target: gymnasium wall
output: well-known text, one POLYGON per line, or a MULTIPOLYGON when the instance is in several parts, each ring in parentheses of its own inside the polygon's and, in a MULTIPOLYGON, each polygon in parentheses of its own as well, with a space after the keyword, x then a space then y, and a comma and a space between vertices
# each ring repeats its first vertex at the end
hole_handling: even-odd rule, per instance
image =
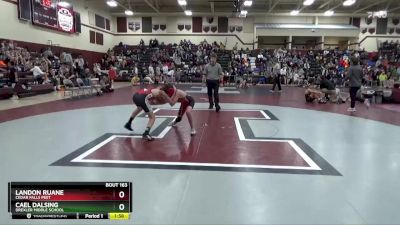
POLYGON ((315 16, 266 16, 264 17, 258 16, 254 18, 254 22, 257 23, 281 23, 302 24, 315 24, 316 22, 319 24, 349 24, 349 17, 330 17, 318 16, 318 20, 315 16))
MULTIPOLYGON (((272 40, 274 36, 275 37, 284 37, 288 40, 290 35, 292 38, 292 47, 300 48, 305 47, 307 42, 313 40, 317 40, 317 44, 322 42, 322 36, 326 37, 324 43, 326 46, 324 47, 333 46, 339 46, 339 41, 346 40, 352 40, 356 37, 358 37, 358 30, 342 30, 338 29, 334 30, 324 30, 318 29, 314 30, 308 29, 269 29, 257 28, 256 33, 258 40, 262 47, 266 46, 261 43, 263 40, 260 43, 260 37, 264 39, 267 37, 272 40)), ((258 17, 254 18, 255 23, 259 23, 261 24, 265 23, 290 24, 325 24, 344 25, 348 25, 350 18, 348 17, 327 17, 319 16, 318 18, 315 16, 300 16, 296 17, 292 16, 267 16, 263 17, 258 17)), ((322 47, 321 45, 317 45, 316 48, 322 47)), ((280 42, 284 43, 283 41, 280 42)))
POLYGON ((137 45, 142 38, 147 46, 150 40, 156 38, 159 42, 170 43, 179 43, 180 40, 186 39, 186 40, 190 39, 192 43, 198 44, 206 39, 209 43, 214 42, 226 44, 227 49, 232 49, 238 42, 238 48, 253 48, 254 30, 252 20, 248 19, 246 20, 235 18, 224 18, 228 22, 226 26, 219 26, 219 21, 218 17, 201 17, 200 31, 196 31, 194 25, 196 24, 192 21, 192 17, 152 17, 151 20, 152 26, 151 32, 143 32, 142 17, 128 17, 125 26, 127 26, 126 32, 117 32, 116 37, 117 40, 129 45, 137 45), (226 28, 228 32, 220 32, 222 27, 226 28), (161 25, 165 27, 165 29, 161 29, 161 25))
POLYGON ((400 20, 396 23, 395 18, 388 18, 387 25, 387 30, 386 34, 377 34, 377 19, 375 18, 371 20, 367 20, 366 18, 362 18, 360 22, 360 27, 359 42, 361 42, 360 47, 365 49, 367 51, 376 51, 378 48, 381 42, 388 41, 395 41, 400 40, 400 20))
POLYGON ((117 17, 104 10, 94 1, 70 0, 75 10, 81 14, 82 32, 79 34, 69 34, 45 28, 34 26, 29 22, 19 21, 17 13, 17 0, 0 0, 0 20, 3 21, 0 30, 0 38, 9 39, 45 45, 51 41, 53 45, 74 49, 103 53, 120 42, 130 45, 137 45, 142 38, 147 45, 150 39, 158 38, 159 42, 170 43, 177 43, 181 40, 188 39, 197 44, 206 39, 209 43, 214 42, 226 44, 227 49, 232 49, 237 42, 238 48, 252 48, 257 46, 258 37, 282 37, 295 36, 308 37, 320 37, 325 36, 325 45, 334 46, 346 39, 353 43, 360 42, 360 46, 368 51, 376 51, 381 41, 390 40, 398 40, 400 36, 400 24, 395 25, 389 17, 388 26, 388 33, 383 35, 372 32, 372 28, 376 27, 376 19, 368 23, 365 18, 361 18, 359 30, 318 30, 312 31, 308 29, 255 29, 254 25, 258 23, 333 24, 349 24, 350 17, 329 17, 301 16, 297 17, 289 16, 262 16, 243 18, 229 18, 221 19, 225 25, 221 25, 220 20, 217 16, 196 18, 196 22, 201 21, 195 30, 192 17, 183 16, 167 17, 157 16, 147 19, 147 32, 143 31, 142 17, 126 17, 125 31, 117 31, 117 17), (94 14, 98 14, 110 20, 111 27, 109 31, 95 26, 94 14), (103 45, 90 43, 90 31, 98 33, 103 35, 103 45), (393 32, 389 33, 390 28, 393 28, 393 32))
POLYGON ((315 21, 315 17, 311 17, 303 16, 299 17, 289 16, 267 16, 263 17, 254 17, 254 23, 285 23, 304 24, 313 24, 315 21))
POLYGON ((349 23, 349 17, 329 17, 319 16, 318 19, 318 24, 343 24, 348 25, 349 23))
POLYGON ((341 42, 347 41, 350 39, 343 37, 325 37, 324 42, 325 45, 332 45, 337 44, 341 42))
POLYGON ((253 49, 253 34, 248 34, 242 35, 238 38, 237 36, 231 35, 233 36, 219 35, 188 35, 190 34, 184 35, 177 35, 179 34, 172 35, 169 34, 165 35, 142 35, 126 36, 128 35, 121 36, 117 36, 118 42, 122 42, 129 45, 137 45, 142 38, 147 46, 150 40, 156 38, 159 42, 170 43, 179 43, 182 39, 190 40, 193 44, 198 44, 206 39, 208 43, 216 42, 226 44, 226 49, 232 49, 238 42, 238 48, 246 48, 253 49), (240 42, 240 40, 247 42, 245 43, 240 42))
MULTIPOLYGON (((140 39, 143 39, 147 45, 150 39, 157 38, 159 41, 167 43, 176 43, 183 39, 188 39, 197 44, 205 39, 209 42, 215 41, 219 43, 226 43, 229 50, 237 43, 239 48, 253 48, 253 42, 255 42, 254 47, 258 47, 257 42, 261 41, 257 38, 262 36, 267 37, 271 37, 275 36, 286 37, 290 36, 317 37, 321 38, 322 36, 331 37, 329 45, 339 45, 339 42, 334 42, 331 40, 341 40, 345 38, 352 40, 360 35, 358 30, 343 30, 345 29, 327 30, 295 29, 254 29, 254 25, 258 23, 283 23, 306 24, 349 24, 350 17, 328 17, 302 16, 298 17, 288 16, 267 16, 247 17, 246 19, 236 18, 228 18, 228 24, 229 28, 237 26, 244 27, 240 32, 234 30, 233 32, 229 29, 227 33, 222 33, 217 30, 212 31, 209 29, 204 31, 204 27, 218 27, 218 17, 201 17, 203 29, 201 32, 194 32, 193 29, 192 17, 179 16, 175 17, 151 17, 153 28, 150 32, 142 32, 142 17, 127 17, 125 25, 128 27, 125 32, 117 32, 117 40, 130 45, 139 43, 140 39), (162 30, 158 27, 162 25, 167 27, 162 30), (181 29, 177 28, 180 24, 181 29)), ((263 47, 280 46, 273 43, 270 45, 261 44, 263 47)))
MULTIPOLYGON (((395 38, 399 38, 399 34, 396 34, 398 26, 392 24, 391 18, 389 17, 388 28, 394 28, 394 32, 390 34, 378 35, 368 32, 364 34, 361 32, 365 28, 376 28, 376 19, 373 20, 371 24, 365 24, 365 18, 360 18, 360 29, 350 30, 339 29, 331 30, 326 30, 318 29, 313 31, 309 29, 254 29, 254 24, 261 23, 283 23, 306 24, 342 24, 347 25, 350 21, 350 17, 342 16, 344 17, 302 16, 297 17, 289 16, 265 16, 249 17, 245 19, 239 19, 229 18, 229 26, 234 25, 243 27, 243 30, 239 32, 236 31, 224 33, 214 32, 208 30, 194 33, 192 25, 192 18, 181 16, 179 17, 152 17, 152 25, 165 25, 167 29, 161 30, 156 27, 149 33, 143 33, 141 29, 141 17, 127 17, 127 24, 138 24, 140 28, 136 30, 127 29, 127 32, 122 33, 118 32, 116 40, 129 44, 138 44, 141 38, 147 44, 151 38, 156 38, 160 41, 167 43, 174 43, 178 42, 182 39, 189 39, 196 44, 205 39, 209 42, 217 41, 218 42, 227 43, 227 48, 230 49, 237 43, 239 48, 252 48, 255 41, 254 47, 257 47, 258 37, 289 37, 287 36, 300 37, 325 37, 324 46, 333 48, 341 45, 345 41, 350 41, 352 50, 359 47, 356 43, 362 42, 359 45, 369 51, 378 51, 379 42, 395 38), (181 25, 182 30, 177 29, 177 25, 181 25)), ((218 26, 218 17, 213 17, 211 22, 209 17, 202 17, 202 27, 207 27, 218 26)), ((264 47, 280 47, 274 43, 271 45, 261 45, 264 47)))
MULTIPOLYGON (((93 11, 101 15, 108 15, 108 13, 100 11, 94 7, 84 5, 86 1, 82 1, 76 0, 70 1, 73 5, 75 11, 79 12, 81 16, 82 28, 81 26, 82 32, 78 34, 70 34, 46 28, 33 25, 29 22, 18 20, 18 6, 16 1, 10 1, 0 0, 0 19, 1 23, 0 30, 0 38, 4 39, 8 39, 46 45, 51 41, 53 45, 56 45, 69 48, 104 53, 109 48, 115 44, 114 37, 110 32, 100 29, 101 28, 92 29, 93 25, 89 25, 89 16, 88 9, 93 11), (90 36, 89 31, 91 30, 103 34, 103 45, 95 44, 90 44, 90 36)), ((111 28, 115 27, 115 22, 111 19, 111 28)))
POLYGON ((260 36, 310 36, 314 37, 319 36, 317 37, 324 36, 346 37, 354 37, 358 36, 359 32, 358 30, 354 30, 336 29, 329 30, 315 29, 317 30, 313 31, 310 29, 257 29, 257 35, 260 36))

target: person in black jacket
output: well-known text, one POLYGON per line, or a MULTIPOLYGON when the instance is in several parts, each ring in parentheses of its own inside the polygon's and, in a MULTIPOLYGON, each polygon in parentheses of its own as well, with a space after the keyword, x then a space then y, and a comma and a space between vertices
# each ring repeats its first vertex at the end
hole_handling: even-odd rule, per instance
POLYGON ((337 102, 337 97, 335 85, 329 80, 328 80, 326 76, 321 76, 321 80, 320 85, 321 92, 323 92, 324 93, 327 100, 331 100, 331 102, 337 102))

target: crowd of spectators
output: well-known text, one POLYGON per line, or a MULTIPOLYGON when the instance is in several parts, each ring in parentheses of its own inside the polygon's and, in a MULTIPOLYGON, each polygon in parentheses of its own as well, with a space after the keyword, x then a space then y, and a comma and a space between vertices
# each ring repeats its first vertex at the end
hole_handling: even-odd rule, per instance
POLYGON ((400 63, 400 47, 399 40, 395 41, 391 40, 393 41, 385 41, 381 43, 379 50, 379 54, 385 58, 388 62, 393 64, 400 63))
MULTIPOLYGON (((18 72, 32 72, 36 83, 52 83, 56 89, 62 85, 65 79, 74 81, 78 79, 82 80, 85 85, 90 85, 91 78, 99 78, 105 84, 122 77, 129 80, 134 84, 139 84, 144 81, 150 83, 182 81, 182 77, 186 77, 185 81, 191 81, 196 77, 201 77, 205 66, 209 61, 209 55, 213 52, 226 53, 224 44, 209 43, 205 40, 196 46, 189 40, 182 40, 178 43, 170 44, 159 43, 158 39, 151 39, 147 47, 142 39, 139 45, 133 47, 120 43, 117 48, 109 49, 100 62, 90 66, 80 54, 75 58, 69 53, 63 52, 58 56, 53 53, 50 48, 45 49, 40 53, 30 53, 26 48, 20 47, 10 40, 1 42, 0 60, 8 67, 8 77, 6 85, 14 85, 18 80, 18 72)), ((232 51, 228 51, 230 63, 225 72, 228 77, 234 77, 235 82, 248 76, 250 82, 255 84, 270 83, 278 84, 278 89, 281 90, 280 84, 294 85, 306 87, 313 86, 318 86, 328 99, 338 101, 338 94, 335 90, 346 86, 346 71, 350 64, 350 57, 354 56, 359 58, 364 74, 363 85, 370 86, 393 88, 395 82, 399 82, 400 72, 400 43, 391 41, 382 43, 377 53, 369 53, 362 50, 342 50, 336 49, 314 50, 261 49, 254 50, 244 49, 238 50, 237 43, 232 51)))
POLYGON ((104 56, 99 66, 104 70, 112 68, 118 71, 117 76, 131 79, 134 84, 138 83, 138 79, 152 83, 180 81, 183 76, 187 76, 189 82, 191 77, 201 77, 204 67, 209 61, 209 56, 211 52, 224 51, 224 46, 222 43, 218 44, 214 42, 210 44, 205 40, 198 45, 192 44, 190 40, 182 40, 178 43, 165 45, 163 42, 159 44, 158 39, 151 39, 147 47, 142 39, 137 48, 132 48, 122 43, 118 44, 118 52, 110 49, 104 56))
MULTIPOLYGON (((260 76, 254 83, 275 83, 276 77, 282 83, 290 85, 297 85, 305 87, 314 86, 320 86, 324 93, 332 94, 334 100, 338 99, 334 91, 337 88, 342 88, 348 85, 346 78, 347 69, 350 65, 350 57, 354 56, 360 59, 364 74, 363 85, 386 88, 393 88, 395 82, 399 82, 400 72, 400 65, 398 60, 399 54, 394 57, 392 53, 386 55, 382 50, 377 54, 356 50, 350 50, 342 51, 338 49, 315 50, 311 51, 297 50, 287 50, 282 48, 271 50, 264 49, 255 51, 245 50, 233 50, 231 63, 230 74, 236 76, 244 76, 255 73, 256 70, 260 76)), ((398 42, 393 42, 389 43, 385 42, 382 46, 390 46, 395 55, 400 46, 398 42)))
POLYGON ((41 79, 44 81, 48 81, 48 74, 50 66, 52 66, 54 62, 44 55, 52 55, 51 51, 45 51, 41 56, 33 55, 25 48, 19 47, 16 43, 12 41, 8 42, 3 40, 1 43, 0 55, 0 59, 3 65, 2 72, 7 72, 7 68, 9 72, 7 79, 6 85, 15 85, 16 81, 19 80, 17 76, 18 72, 32 72, 34 76, 37 80, 41 79))
MULTIPOLYGON (((0 86, 10 87, 14 87, 18 82, 23 80, 23 87, 28 89, 30 85, 52 84, 55 90, 59 90, 62 85, 66 84, 72 86, 79 86, 81 82, 84 85, 91 85, 91 78, 98 78, 103 87, 107 86, 109 82, 107 76, 102 76, 101 70, 96 70, 96 67, 92 69, 82 55, 78 55, 74 58, 71 53, 62 52, 58 55, 54 54, 50 48, 46 48, 39 52, 29 52, 26 47, 18 46, 14 41, 1 41, 0 60, 3 67, 0 68, 2 76, 1 79, 0 86)), ((102 93, 99 89, 98 95, 102 93)))

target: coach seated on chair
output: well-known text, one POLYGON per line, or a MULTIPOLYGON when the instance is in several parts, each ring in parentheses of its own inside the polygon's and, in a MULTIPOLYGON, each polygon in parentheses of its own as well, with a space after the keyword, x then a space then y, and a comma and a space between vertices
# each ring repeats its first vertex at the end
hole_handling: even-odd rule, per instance
POLYGON ((326 76, 321 76, 321 80, 320 85, 321 92, 323 92, 324 93, 326 98, 331 100, 331 102, 336 102, 337 100, 337 96, 335 86, 331 81, 326 78, 326 76))

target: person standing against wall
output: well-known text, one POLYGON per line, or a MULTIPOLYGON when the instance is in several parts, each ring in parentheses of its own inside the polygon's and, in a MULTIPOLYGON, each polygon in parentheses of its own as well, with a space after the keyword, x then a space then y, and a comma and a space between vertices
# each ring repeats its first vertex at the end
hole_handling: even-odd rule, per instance
POLYGON ((358 90, 361 88, 363 75, 363 71, 360 65, 359 64, 359 60, 358 58, 353 56, 351 59, 352 64, 348 69, 347 81, 348 79, 350 88, 349 93, 350 91, 351 104, 347 111, 350 112, 354 112, 356 111, 355 107, 356 97, 358 90))
POLYGON ((203 82, 205 79, 207 86, 207 90, 209 101, 209 109, 212 109, 215 103, 216 112, 220 112, 219 97, 219 83, 223 81, 223 71, 221 66, 217 61, 217 56, 215 53, 211 53, 210 56, 210 63, 207 64, 203 72, 203 82))

